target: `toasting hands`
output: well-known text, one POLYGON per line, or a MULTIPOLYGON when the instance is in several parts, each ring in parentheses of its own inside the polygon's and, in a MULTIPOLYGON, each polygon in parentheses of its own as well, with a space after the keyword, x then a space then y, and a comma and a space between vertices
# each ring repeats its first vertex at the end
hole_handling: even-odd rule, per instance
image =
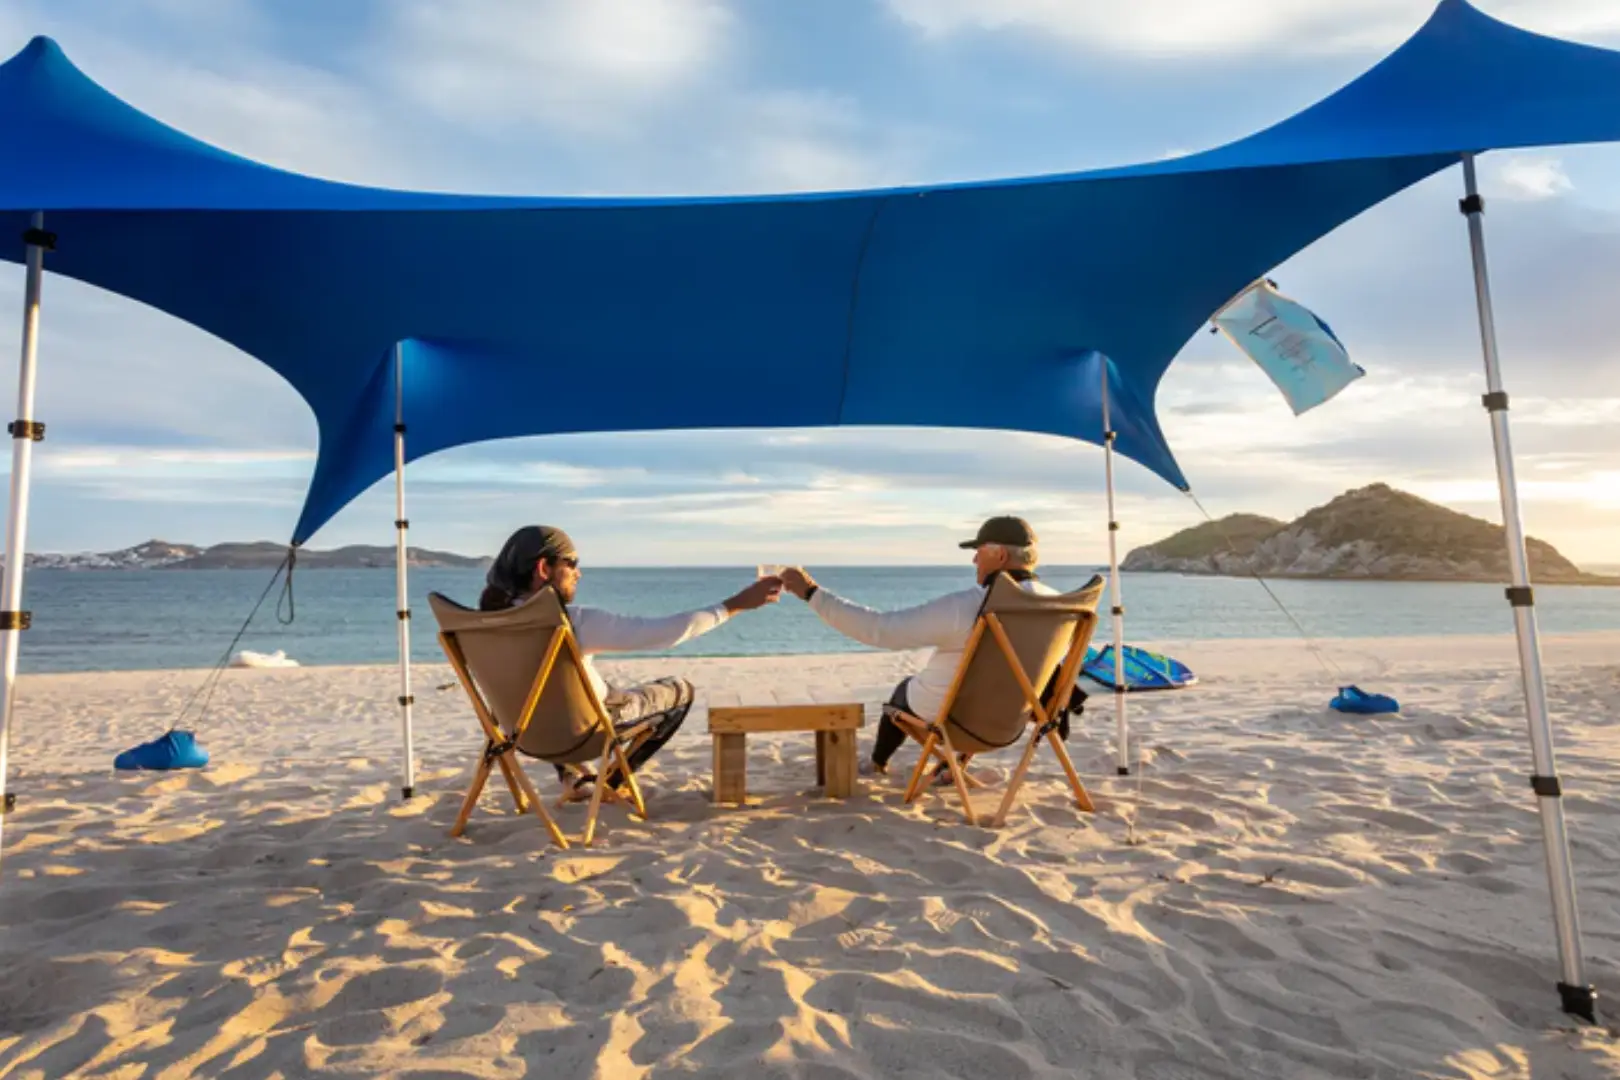
POLYGON ((727 611, 733 613, 755 609, 779 601, 784 581, 780 577, 770 576, 760 578, 724 602, 727 611))
POLYGON ((817 588, 817 584, 802 567, 788 567, 783 570, 780 580, 785 589, 801 599, 808 599, 811 592, 817 588))

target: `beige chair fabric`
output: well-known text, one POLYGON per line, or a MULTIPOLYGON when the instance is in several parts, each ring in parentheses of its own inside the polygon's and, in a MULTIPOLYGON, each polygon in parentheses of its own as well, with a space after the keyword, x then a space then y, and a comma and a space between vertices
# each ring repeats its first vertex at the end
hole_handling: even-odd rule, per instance
POLYGON ((1104 579, 1096 575, 1082 588, 1066 594, 1043 595, 1027 592, 1008 576, 993 580, 939 716, 925 718, 894 712, 896 723, 924 745, 904 797, 908 804, 921 794, 929 760, 937 755, 947 765, 970 825, 978 823, 968 789, 975 781, 965 772, 958 757, 1009 747, 1028 735, 1021 760, 1012 775, 992 823, 1003 825, 1040 743, 1044 738, 1061 764, 1079 809, 1090 812, 1094 808, 1055 729, 1057 716, 1066 707, 1095 628, 1104 579))
MULTIPOLYGON (((547 587, 516 607, 490 612, 471 610, 436 592, 429 595, 429 603, 442 631, 454 634, 473 678, 505 735, 513 736, 542 662, 554 635, 567 623, 566 612, 554 592, 547 587)), ((560 650, 538 705, 516 746, 524 754, 556 764, 575 764, 592 760, 601 754, 605 736, 587 679, 572 650, 560 650)))
MULTIPOLYGON (((1079 622, 1094 623, 1104 581, 1099 576, 1077 591, 1055 595, 1032 594, 1004 575, 993 581, 980 615, 996 614, 1030 683, 1043 693, 1069 652, 1079 622)), ((949 715, 951 741, 961 753, 977 753, 1007 747, 1023 738, 1033 713, 1003 652, 990 640, 981 640, 972 657, 964 657, 967 666, 949 715)))
MULTIPOLYGON (((596 775, 605 779, 610 763, 621 773, 634 811, 645 819, 647 810, 624 747, 649 730, 645 723, 617 731, 590 684, 563 605, 549 587, 518 606, 488 613, 469 609, 436 592, 429 595, 430 606, 440 627, 439 641, 470 700, 486 738, 485 749, 450 835, 461 836, 492 770, 499 766, 519 813, 532 809, 561 848, 570 846, 523 771, 518 752, 561 766, 596 761, 596 775)), ((598 781, 592 793, 583 836, 584 845, 590 846, 607 784, 598 781)))

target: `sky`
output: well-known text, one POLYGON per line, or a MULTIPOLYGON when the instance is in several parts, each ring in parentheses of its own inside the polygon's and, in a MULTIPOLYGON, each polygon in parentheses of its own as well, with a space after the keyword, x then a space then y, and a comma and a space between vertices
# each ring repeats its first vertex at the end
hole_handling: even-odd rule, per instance
MULTIPOLYGON (((194 136, 274 165, 344 181, 415 189, 562 195, 718 194, 837 189, 1060 172, 1167 157, 1222 144, 1287 116, 1353 79, 1420 26, 1433 6, 1425 0, 824 0, 72 0, 8 0, 0 9, 0 56, 49 33, 90 76, 137 107, 194 136)), ((1035 524, 1048 562, 1106 560, 1102 451, 1086 443, 1002 433, 873 428, 560 436, 467 446, 412 463, 406 474, 413 545, 491 554, 513 527, 537 521, 564 526, 594 565, 949 563, 983 516, 1018 512, 1035 524)), ((1281 289, 1327 319, 1368 374, 1328 404, 1297 419, 1262 373, 1228 343, 1201 333, 1189 341, 1159 390, 1162 426, 1201 503, 1215 517, 1242 510, 1288 519, 1348 489, 1382 481, 1490 520, 1500 521, 1464 218, 1456 210, 1462 174, 1454 167, 1363 214, 1272 272, 1281 289)), ((315 421, 292 389, 251 357, 178 320, 76 282, 46 276, 36 412, 50 434, 36 449, 30 551, 111 550, 152 537, 199 544, 290 537, 314 461, 315 421)), ((1499 335, 1526 526, 1581 564, 1620 562, 1620 346, 1605 317, 1620 298, 1620 147, 1485 155, 1480 164, 1499 335)), ((1194 502, 1128 461, 1118 464, 1122 551, 1203 520, 1194 502)), ((1481 0, 1483 10, 1525 28, 1620 48, 1620 5, 1611 0, 1481 0)), ((375 486, 314 536, 310 547, 393 543, 392 479, 375 486)), ((14 386, 23 274, 0 265, 0 382, 14 386)))

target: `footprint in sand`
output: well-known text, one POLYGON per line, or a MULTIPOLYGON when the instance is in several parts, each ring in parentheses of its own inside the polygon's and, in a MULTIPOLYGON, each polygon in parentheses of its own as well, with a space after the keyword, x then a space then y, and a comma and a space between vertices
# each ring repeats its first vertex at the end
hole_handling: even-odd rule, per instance
POLYGON ((1444 828, 1425 817, 1403 811, 1386 808, 1360 806, 1352 804, 1337 804, 1326 808, 1330 813, 1339 813, 1411 835, 1434 835, 1444 832, 1444 828))
POLYGON ((1473 853, 1463 852, 1456 852, 1443 855, 1437 860, 1440 865, 1447 869, 1457 873, 1466 874, 1475 874, 1490 869, 1494 864, 1490 859, 1473 853))

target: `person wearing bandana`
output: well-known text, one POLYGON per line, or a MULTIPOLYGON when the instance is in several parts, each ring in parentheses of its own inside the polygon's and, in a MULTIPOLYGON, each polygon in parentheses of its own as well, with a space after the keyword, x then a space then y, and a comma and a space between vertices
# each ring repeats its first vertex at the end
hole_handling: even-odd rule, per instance
MULTIPOLYGON (((691 707, 695 690, 687 679, 671 676, 629 686, 610 686, 596 670, 591 657, 601 653, 660 650, 674 647, 719 627, 734 614, 778 602, 782 581, 775 577, 760 578, 736 594, 707 608, 666 616, 644 617, 622 615, 586 606, 573 606, 581 571, 577 549, 566 532, 553 526, 531 525, 519 529, 510 536, 488 571, 478 607, 488 612, 518 605, 546 587, 553 589, 565 609, 584 660, 584 671, 616 727, 651 720, 651 733, 632 746, 626 754, 632 770, 639 770, 679 729, 691 707)), ((596 777, 583 773, 569 783, 567 770, 557 765, 557 771, 571 798, 584 798, 596 777)), ((604 779, 610 790, 618 788, 624 781, 614 767, 604 779)))

